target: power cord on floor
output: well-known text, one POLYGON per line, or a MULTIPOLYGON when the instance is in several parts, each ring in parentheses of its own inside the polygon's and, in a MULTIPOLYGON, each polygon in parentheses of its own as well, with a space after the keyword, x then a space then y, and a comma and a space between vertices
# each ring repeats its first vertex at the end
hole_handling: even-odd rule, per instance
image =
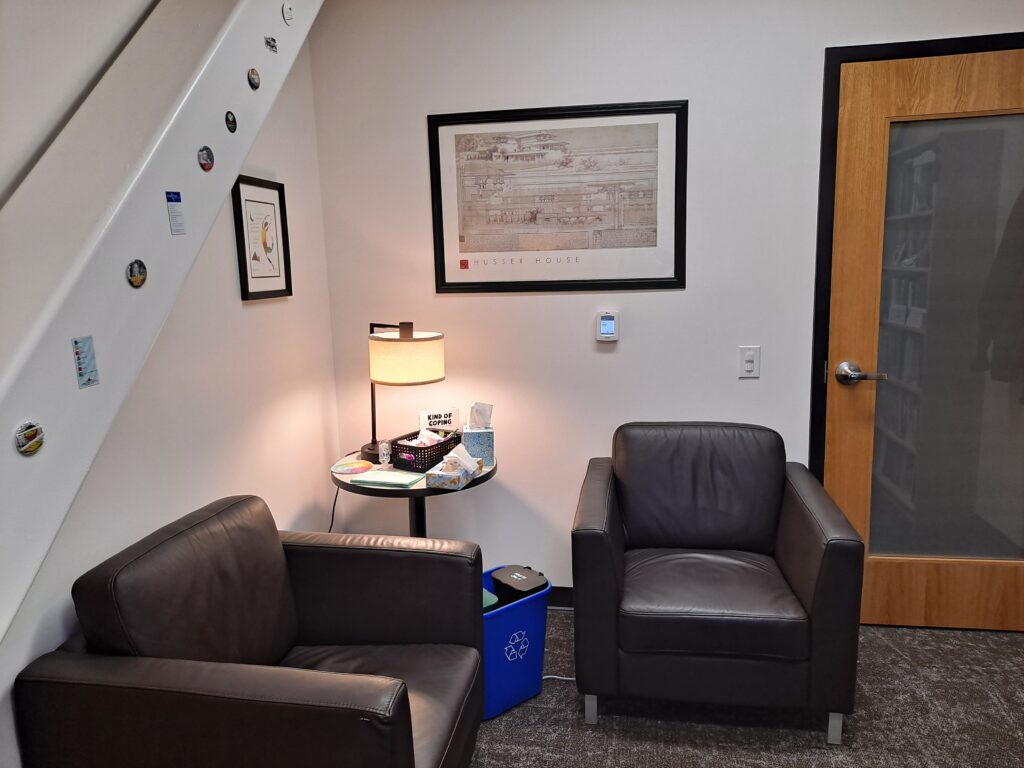
POLYGON ((570 677, 550 674, 548 675, 544 675, 542 679, 546 680, 550 679, 564 681, 573 682, 577 681, 575 677, 570 677))

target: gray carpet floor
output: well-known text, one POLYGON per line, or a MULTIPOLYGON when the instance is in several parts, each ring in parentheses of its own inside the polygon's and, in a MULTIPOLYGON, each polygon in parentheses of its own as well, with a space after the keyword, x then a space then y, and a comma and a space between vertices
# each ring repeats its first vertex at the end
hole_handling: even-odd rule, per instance
MULTIPOLYGON (((1024 768, 1024 634, 878 627, 861 628, 856 711, 847 718, 843 746, 826 746, 824 716, 797 712, 693 706, 659 702, 622 701, 602 703, 598 726, 585 726, 582 721, 582 699, 573 682, 545 679, 542 694, 481 725, 472 768, 610 768, 614 766, 748 768, 758 766, 903 768, 961 766, 968 768, 1024 768)), ((548 616, 545 674, 573 676, 573 631, 571 611, 550 610, 548 616)))

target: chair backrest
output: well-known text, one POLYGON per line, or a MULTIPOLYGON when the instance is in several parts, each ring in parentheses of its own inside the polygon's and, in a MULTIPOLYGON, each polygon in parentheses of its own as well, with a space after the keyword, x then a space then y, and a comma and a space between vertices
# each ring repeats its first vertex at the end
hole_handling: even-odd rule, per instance
POLYGON ((90 651, 96 653, 257 664, 276 664, 295 645, 297 618, 284 553, 275 523, 264 501, 252 495, 223 498, 162 528, 87 572, 75 582, 72 592, 78 617, 90 651))
POLYGON ((781 436, 769 428, 743 424, 691 422, 631 423, 617 428, 613 440, 613 468, 627 548, 668 547, 672 548, 735 549, 772 555, 785 478, 785 448, 781 436))

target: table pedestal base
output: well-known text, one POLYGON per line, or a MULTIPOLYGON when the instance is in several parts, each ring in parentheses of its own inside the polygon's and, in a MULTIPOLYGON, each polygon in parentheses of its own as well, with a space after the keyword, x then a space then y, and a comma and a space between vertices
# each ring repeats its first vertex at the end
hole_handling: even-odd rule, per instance
POLYGON ((411 497, 409 500, 409 524, 410 536, 417 537, 426 537, 426 499, 423 497, 411 497))

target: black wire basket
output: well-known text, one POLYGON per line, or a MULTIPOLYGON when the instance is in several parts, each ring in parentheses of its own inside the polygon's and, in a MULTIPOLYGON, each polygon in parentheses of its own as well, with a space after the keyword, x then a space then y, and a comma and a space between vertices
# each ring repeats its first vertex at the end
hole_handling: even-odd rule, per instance
POLYGON ((395 469, 419 472, 425 472, 441 462, 444 456, 461 443, 461 433, 457 431, 453 432, 441 442, 430 446, 420 446, 400 445, 399 441, 414 438, 419 434, 419 430, 391 439, 391 449, 392 465, 395 469))

